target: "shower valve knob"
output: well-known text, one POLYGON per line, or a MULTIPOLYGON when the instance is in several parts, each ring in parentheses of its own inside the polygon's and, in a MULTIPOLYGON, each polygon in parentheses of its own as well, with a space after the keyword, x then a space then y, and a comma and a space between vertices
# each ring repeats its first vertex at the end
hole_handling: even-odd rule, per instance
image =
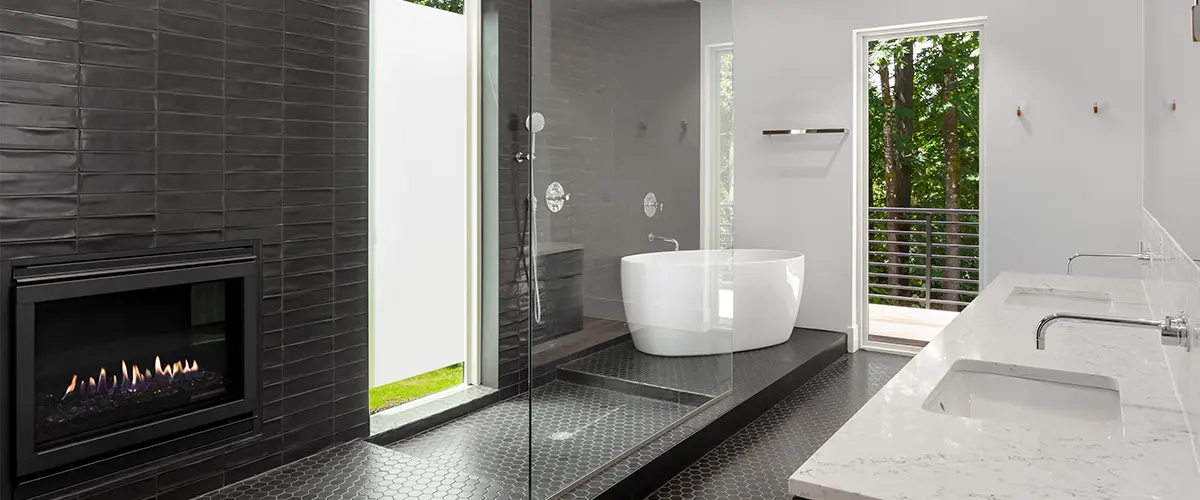
POLYGON ((531 153, 518 152, 513 156, 518 163, 522 163, 526 161, 532 161, 536 160, 536 156, 531 153))

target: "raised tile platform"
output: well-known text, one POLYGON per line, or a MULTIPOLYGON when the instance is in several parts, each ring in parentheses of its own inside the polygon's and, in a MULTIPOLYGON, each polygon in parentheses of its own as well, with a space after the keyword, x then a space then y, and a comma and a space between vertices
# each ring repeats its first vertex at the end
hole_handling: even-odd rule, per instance
POLYGON ((638 351, 630 341, 568 363, 559 367, 559 379, 566 378, 563 372, 601 378, 626 381, 636 385, 649 386, 704 396, 715 397, 731 389, 732 383, 734 358, 732 353, 708 356, 676 357, 666 357, 650 355, 638 351))

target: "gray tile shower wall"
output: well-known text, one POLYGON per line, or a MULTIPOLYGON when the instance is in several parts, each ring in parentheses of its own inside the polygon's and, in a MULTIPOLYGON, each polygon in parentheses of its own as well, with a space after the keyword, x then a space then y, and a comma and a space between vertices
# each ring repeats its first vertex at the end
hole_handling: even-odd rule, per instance
POLYGON ((670 244, 647 241, 647 234, 654 233, 677 239, 683 251, 700 248, 701 107, 700 4, 690 0, 637 3, 620 0, 557 0, 533 3, 532 98, 534 111, 543 113, 547 125, 537 138, 536 193, 541 193, 551 181, 560 182, 572 197, 561 211, 538 210, 539 242, 582 244, 584 259, 584 314, 589 317, 625 321, 620 282, 620 259, 627 255, 670 250, 670 244), (643 212, 643 198, 651 191, 665 207, 651 218, 643 212))
MULTIPOLYGON (((628 2, 584 0, 483 0, 484 13, 494 12, 498 20, 499 151, 499 317, 497 385, 504 398, 527 390, 531 338, 546 336, 540 331, 530 332, 530 290, 527 271, 530 231, 526 200, 530 190, 529 163, 514 162, 516 152, 529 152, 530 136, 523 123, 534 107, 547 117, 546 129, 538 135, 537 192, 543 193, 550 181, 560 181, 573 196, 565 209, 555 214, 539 209, 539 241, 583 245, 584 316, 624 320, 620 299, 619 262, 623 255, 662 250, 646 241, 646 234, 656 232, 678 238, 684 249, 699 247, 700 115, 699 3, 674 1, 632 6, 628 2), (655 191, 668 207, 654 219, 644 217, 641 201, 647 191, 655 191)), ((553 296, 542 303, 556 303, 553 296)))
POLYGON ((0 259, 261 238, 264 252, 263 346, 264 424, 261 437, 181 459, 149 464, 132 477, 85 491, 80 497, 185 499, 311 454, 334 443, 367 436, 367 234, 368 0, 0 0, 0 259))

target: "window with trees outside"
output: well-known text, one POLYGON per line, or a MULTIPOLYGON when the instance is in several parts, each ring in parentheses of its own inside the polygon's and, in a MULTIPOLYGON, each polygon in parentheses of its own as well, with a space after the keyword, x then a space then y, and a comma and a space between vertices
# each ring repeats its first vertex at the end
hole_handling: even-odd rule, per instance
POLYGON ((716 49, 717 69, 717 104, 715 112, 717 116, 715 130, 716 136, 717 157, 716 161, 717 191, 718 249, 733 249, 734 191, 734 144, 733 139, 734 109, 733 69, 734 53, 732 45, 716 49))
POLYGON ((868 43, 869 198, 868 219, 868 259, 870 339, 923 345, 979 293, 979 150, 980 32, 967 32, 889 39, 868 43), (930 323, 923 334, 899 323, 930 323))

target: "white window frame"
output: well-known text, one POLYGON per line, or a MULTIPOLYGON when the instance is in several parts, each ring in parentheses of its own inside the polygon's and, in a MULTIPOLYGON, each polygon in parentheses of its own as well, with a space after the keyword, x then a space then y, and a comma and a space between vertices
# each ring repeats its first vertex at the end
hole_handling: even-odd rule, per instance
POLYGON ((467 101, 467 163, 467 218, 466 225, 468 249, 467 274, 467 296, 465 302, 467 323, 464 362, 464 385, 480 385, 481 379, 483 321, 482 252, 483 237, 482 214, 482 119, 481 115, 482 41, 482 17, 481 0, 464 0, 464 7, 467 29, 467 101))
MULTIPOLYGON (((467 51, 467 95, 462 96, 467 100, 466 166, 467 216, 464 228, 467 233, 467 261, 463 263, 467 270, 467 294, 463 302, 466 312, 464 366, 462 385, 480 385, 481 379, 483 318, 482 261, 482 228, 481 113, 481 67, 482 19, 481 0, 464 0, 464 13, 468 32, 466 37, 467 51)), ((373 365, 376 361, 374 350, 374 317, 368 310, 368 366, 373 365)), ((375 140, 369 144, 369 158, 375 159, 375 140)), ((374 387, 374 371, 368 368, 369 386, 374 387)), ((373 113, 368 118, 368 129, 374 129, 375 117, 373 113)), ((369 179, 369 197, 377 196, 373 184, 369 179)), ((415 406, 436 398, 425 397, 414 401, 415 406)), ((368 296, 373 296, 374 280, 368 283, 368 296)), ((375 60, 375 44, 371 44, 369 58, 375 60)), ((373 15, 369 21, 371 31, 377 29, 373 15)), ((374 256, 372 252, 368 257, 370 267, 374 267, 374 256)), ((368 97, 372 102, 376 89, 371 88, 368 97)), ((457 389, 451 388, 436 394, 448 393, 457 389)), ((375 0, 371 0, 370 7, 373 12, 375 0)), ((371 102, 368 109, 375 109, 371 102)))
POLYGON ((986 238, 987 220, 986 201, 986 122, 981 118, 987 115, 985 97, 988 65, 984 62, 986 56, 985 45, 987 16, 921 23, 857 30, 853 32, 853 60, 854 116, 852 125, 854 176, 852 192, 854 231, 853 243, 854 255, 852 298, 853 325, 848 351, 854 352, 859 349, 908 355, 916 354, 922 348, 873 341, 869 341, 868 224, 870 198, 866 195, 869 182, 869 96, 868 79, 870 68, 868 45, 874 41, 977 31, 980 38, 980 89, 979 93, 980 129, 979 201, 980 205, 980 274, 988 277, 985 267, 988 263, 983 242, 986 238))

